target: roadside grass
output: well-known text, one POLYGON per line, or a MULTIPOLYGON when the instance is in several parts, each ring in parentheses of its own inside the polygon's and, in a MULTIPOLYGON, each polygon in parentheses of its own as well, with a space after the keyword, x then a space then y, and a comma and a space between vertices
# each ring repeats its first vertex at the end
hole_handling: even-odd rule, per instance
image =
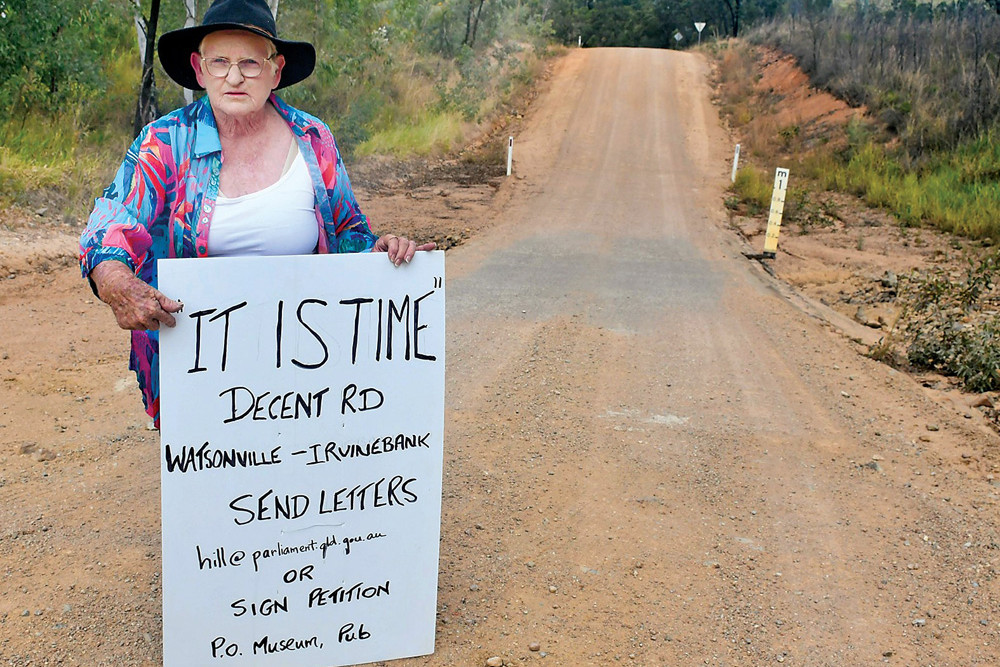
POLYGON ((34 114, 21 120, 0 125, 0 206, 19 206, 27 208, 48 208, 54 203, 61 209, 61 217, 79 219, 85 215, 100 182, 110 179, 122 150, 99 149, 89 142, 68 114, 47 115, 34 114))
POLYGON ((824 170, 813 172, 822 187, 861 196, 867 204, 889 210, 904 225, 913 227, 932 226, 946 232, 978 240, 999 241, 1000 236, 1000 161, 991 131, 985 136, 960 146, 953 152, 934 155, 931 165, 919 170, 909 170, 885 146, 872 142, 862 145, 846 162, 826 159, 824 170))
POLYGON ((441 155, 453 152, 502 115, 509 106, 517 104, 525 95, 539 75, 549 54, 539 53, 525 45, 502 45, 482 54, 464 53, 454 61, 454 69, 448 70, 445 62, 413 64, 407 76, 397 78, 394 84, 396 104, 383 110, 372 123, 368 136, 354 148, 353 154, 359 156, 377 154, 397 157, 441 155))
MULTIPOLYGON (((837 217, 821 203, 823 191, 854 194, 870 206, 892 213, 901 228, 931 228, 979 242, 978 251, 964 250, 968 267, 959 275, 942 270, 899 277, 902 287, 896 300, 901 313, 879 343, 868 349, 869 357, 898 366, 930 370, 957 377, 968 392, 1000 391, 1000 252, 989 248, 1000 241, 1000 128, 990 130, 949 150, 930 151, 914 161, 882 124, 872 119, 851 122, 834 135, 806 146, 793 126, 781 127, 769 119, 774 101, 752 89, 755 52, 748 44, 731 40, 715 46, 718 99, 722 114, 739 134, 743 158, 725 205, 748 216, 766 215, 770 203, 772 176, 757 166, 766 157, 770 168, 778 159, 796 175, 796 185, 786 197, 785 220, 798 222, 804 234, 815 224, 837 217)), ((865 237, 858 236, 857 247, 863 250, 865 237)))
POLYGON ((450 152, 463 141, 465 134, 463 121, 459 113, 446 111, 428 114, 421 118, 419 117, 410 122, 395 123, 383 130, 377 131, 355 148, 354 153, 358 157, 376 154, 398 157, 439 155, 450 152))
POLYGON ((773 184, 765 172, 753 165, 748 165, 738 169, 732 188, 738 199, 747 209, 747 214, 752 216, 764 214, 769 210, 773 184))

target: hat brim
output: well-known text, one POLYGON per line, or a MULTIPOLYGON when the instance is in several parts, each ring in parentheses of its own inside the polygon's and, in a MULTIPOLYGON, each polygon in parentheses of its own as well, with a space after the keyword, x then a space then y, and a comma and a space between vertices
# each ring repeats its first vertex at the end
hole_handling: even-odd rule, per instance
POLYGON ((317 53, 311 43, 304 42, 281 40, 251 26, 233 23, 218 23, 179 29, 165 33, 158 39, 158 54, 163 69, 170 78, 183 87, 193 90, 205 90, 198 82, 190 61, 190 55, 197 51, 203 38, 209 33, 221 30, 242 30, 265 37, 274 43, 278 53, 284 56, 285 64, 281 73, 281 79, 276 89, 284 88, 304 80, 314 71, 317 53))

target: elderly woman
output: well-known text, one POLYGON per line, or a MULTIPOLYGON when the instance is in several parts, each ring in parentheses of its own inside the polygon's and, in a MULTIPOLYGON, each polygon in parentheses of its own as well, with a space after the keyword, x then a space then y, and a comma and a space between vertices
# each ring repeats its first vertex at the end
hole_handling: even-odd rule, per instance
POLYGON ((159 425, 158 327, 173 326, 182 304, 157 291, 157 258, 241 255, 278 255, 367 251, 384 252, 395 266, 411 260, 415 251, 434 249, 434 243, 419 245, 401 236, 374 236, 358 206, 330 129, 316 118, 284 103, 273 91, 308 78, 315 66, 315 51, 310 43, 278 40, 274 18, 264 0, 216 0, 205 13, 202 25, 163 34, 157 48, 165 72, 183 87, 206 91, 206 97, 148 124, 132 144, 114 180, 97 202, 81 239, 81 268, 98 297, 111 307, 120 327, 133 331, 130 367, 137 374, 146 409, 159 425))

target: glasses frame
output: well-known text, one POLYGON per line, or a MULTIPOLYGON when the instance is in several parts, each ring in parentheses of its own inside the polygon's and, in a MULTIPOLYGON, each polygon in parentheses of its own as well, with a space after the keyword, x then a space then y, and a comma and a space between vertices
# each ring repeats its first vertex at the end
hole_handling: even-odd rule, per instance
POLYGON ((242 77, 246 79, 253 79, 257 78, 263 74, 264 68, 264 63, 271 61, 279 55, 277 51, 263 60, 260 72, 252 75, 246 73, 243 68, 245 63, 255 60, 251 58, 235 61, 231 61, 227 58, 219 57, 208 58, 199 52, 198 56, 206 74, 215 78, 224 79, 228 77, 233 66, 236 66, 242 77), (224 74, 214 74, 211 70, 208 63, 211 61, 224 61, 229 64, 224 74))

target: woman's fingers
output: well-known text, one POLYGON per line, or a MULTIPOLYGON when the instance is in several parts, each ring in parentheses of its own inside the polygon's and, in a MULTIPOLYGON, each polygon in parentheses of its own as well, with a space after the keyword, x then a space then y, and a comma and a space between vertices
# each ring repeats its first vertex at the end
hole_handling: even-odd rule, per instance
POLYGON ((128 285, 123 289, 109 296, 107 300, 112 309, 120 328, 134 330, 158 330, 162 324, 172 328, 177 322, 171 313, 180 311, 180 304, 165 296, 140 280, 135 279, 140 285, 128 285))
POLYGON ((390 235, 385 235, 378 240, 375 249, 377 251, 384 250, 387 254, 390 261, 396 266, 398 266, 405 262, 411 261, 416 251, 432 250, 436 248, 436 243, 430 242, 418 245, 413 241, 405 237, 390 235))
POLYGON ((126 265, 115 261, 100 263, 90 274, 97 288, 100 298, 110 306, 120 327, 129 330, 158 330, 161 324, 172 328, 177 322, 172 314, 181 310, 182 304, 164 295, 134 275, 126 265))

